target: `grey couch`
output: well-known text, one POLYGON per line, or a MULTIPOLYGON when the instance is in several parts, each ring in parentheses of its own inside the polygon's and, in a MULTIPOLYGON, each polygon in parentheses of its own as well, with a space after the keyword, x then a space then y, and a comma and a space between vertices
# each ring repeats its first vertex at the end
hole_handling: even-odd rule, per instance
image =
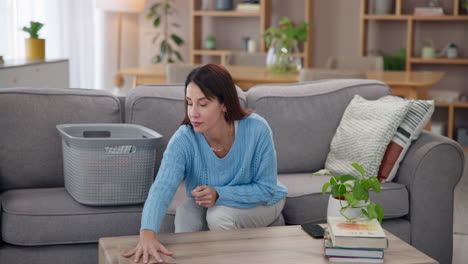
MULTIPOLYGON (((122 122, 139 124, 155 130, 164 136, 157 155, 156 166, 158 167, 167 142, 178 127, 183 116, 183 87, 179 85, 141 86, 130 91, 126 98, 118 98, 100 90, 20 88, 0 89, 0 183, 1 219, 0 263, 97 263, 97 242, 100 237, 136 235, 139 229, 142 205, 95 207, 83 206, 73 200, 64 188, 61 141, 55 126, 64 123, 117 123, 122 122)), ((299 224, 309 222, 324 222, 328 197, 321 194, 321 187, 327 177, 309 177, 310 173, 323 168, 334 132, 347 105, 355 93, 369 99, 374 99, 390 94, 389 88, 380 82, 364 80, 328 80, 299 84, 261 85, 239 95, 242 103, 267 119, 273 131, 278 160, 279 179, 290 189, 283 213, 286 224, 299 224)), ((451 263, 454 188, 461 176, 464 165, 463 153, 459 145, 450 139, 424 131, 418 140, 412 144, 393 183, 385 183, 381 194, 371 196, 372 200, 383 205, 385 212, 384 227, 415 247, 443 263, 451 263)), ((174 208, 185 199, 182 185, 162 224, 161 232, 173 232, 174 208)))

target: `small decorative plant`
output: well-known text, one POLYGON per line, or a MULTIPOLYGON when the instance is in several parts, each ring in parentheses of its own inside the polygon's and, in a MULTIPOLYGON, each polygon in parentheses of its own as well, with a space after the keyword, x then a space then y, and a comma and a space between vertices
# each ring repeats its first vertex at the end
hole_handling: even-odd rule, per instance
POLYGON ((180 53, 176 48, 180 47, 184 44, 184 40, 181 37, 174 33, 171 34, 170 27, 178 28, 181 26, 176 22, 169 23, 169 17, 177 12, 174 7, 174 0, 167 0, 155 3, 150 7, 150 11, 147 15, 147 19, 152 19, 154 27, 159 30, 162 26, 162 31, 157 33, 153 38, 152 43, 158 45, 159 42, 159 54, 155 55, 152 59, 152 63, 159 63, 164 62, 171 63, 175 62, 175 58, 183 63, 183 59, 180 53))
POLYGON ((284 46, 287 46, 293 42, 306 41, 307 39, 307 29, 314 24, 303 22, 297 27, 288 17, 283 17, 279 23, 279 27, 275 28, 276 27, 270 27, 264 32, 263 37, 265 40, 267 48, 271 45, 273 40, 276 39, 280 40, 284 46))
POLYGON ((22 30, 30 34, 30 38, 38 39, 39 38, 38 34, 40 30, 43 26, 43 24, 39 22, 30 21, 30 27, 23 27, 22 30))
POLYGON ((382 53, 383 58, 384 62, 384 70, 393 71, 404 71, 406 68, 406 50, 405 48, 401 48, 398 52, 396 52, 394 56, 388 55, 382 53))
POLYGON ((265 40, 266 46, 270 48, 267 55, 267 68, 273 72, 292 72, 297 71, 300 66, 300 57, 294 58, 291 56, 298 56, 299 51, 297 45, 298 44, 307 40, 307 29, 314 24, 303 22, 297 27, 288 17, 283 17, 279 23, 279 27, 271 27, 265 31, 262 36, 265 40))
POLYGON ((383 209, 380 205, 369 201, 369 190, 373 189, 376 193, 380 193, 381 187, 379 180, 375 176, 365 177, 365 171, 363 167, 357 163, 351 163, 352 167, 358 171, 360 176, 356 177, 352 175, 346 174, 337 176, 328 170, 322 170, 312 175, 328 175, 332 176, 329 182, 325 183, 322 188, 322 193, 326 194, 329 189, 331 195, 340 201, 340 214, 348 220, 352 222, 355 218, 351 218, 345 215, 345 211, 350 208, 359 208, 362 216, 356 217, 357 218, 364 216, 370 219, 377 219, 382 222, 384 214, 383 209), (358 205, 363 203, 364 201, 364 205, 358 205))

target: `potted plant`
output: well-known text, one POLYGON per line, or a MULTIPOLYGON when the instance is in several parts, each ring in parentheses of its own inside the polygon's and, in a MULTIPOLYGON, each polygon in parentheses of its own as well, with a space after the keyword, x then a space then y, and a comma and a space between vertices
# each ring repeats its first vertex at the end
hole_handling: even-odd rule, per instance
POLYGON ((338 205, 340 215, 351 221, 358 218, 365 217, 369 219, 378 219, 381 223, 384 215, 382 206, 378 204, 369 201, 369 190, 373 189, 376 193, 380 193, 381 187, 379 180, 375 176, 365 177, 365 171, 363 167, 357 163, 351 163, 353 168, 358 171, 358 177, 348 174, 336 176, 330 170, 322 170, 312 175, 328 175, 332 176, 329 181, 324 184, 322 188, 322 193, 326 194, 330 189, 329 210, 332 202, 338 205), (353 214, 349 214, 349 210, 356 212, 353 214))
POLYGON ((31 21, 30 23, 30 27, 23 27, 22 30, 30 34, 30 38, 25 39, 26 55, 26 59, 29 60, 44 59, 45 57, 45 39, 39 39, 39 35, 38 34, 43 25, 42 23, 38 22, 31 21))
POLYGON ((177 12, 173 6, 175 0, 164 0, 166 1, 156 3, 151 6, 148 14, 147 15, 147 19, 152 19, 154 27, 158 29, 162 27, 162 31, 157 33, 152 40, 153 44, 159 45, 159 54, 155 55, 152 59, 152 63, 159 63, 164 62, 171 63, 175 62, 175 58, 183 63, 183 58, 177 48, 179 48, 184 44, 184 40, 179 36, 171 31, 170 27, 177 28, 181 26, 176 22, 169 23, 169 17, 177 12))
POLYGON ((265 40, 267 48, 269 46, 266 63, 269 70, 273 72, 295 72, 301 69, 301 60, 298 47, 298 44, 307 40, 307 30, 313 24, 304 22, 297 26, 287 17, 283 17, 279 23, 279 27, 269 27, 262 36, 265 40))
POLYGON ((394 56, 388 55, 381 53, 382 56, 384 61, 384 70, 389 71, 404 71, 406 68, 406 50, 405 48, 401 48, 400 50, 396 52, 394 56))

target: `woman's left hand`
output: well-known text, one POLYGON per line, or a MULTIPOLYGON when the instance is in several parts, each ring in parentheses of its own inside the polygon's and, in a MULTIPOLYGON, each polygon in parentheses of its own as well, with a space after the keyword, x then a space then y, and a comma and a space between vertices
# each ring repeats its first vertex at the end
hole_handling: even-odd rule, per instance
POLYGON ((215 189, 206 185, 202 185, 195 188, 191 193, 194 198, 195 198, 195 202, 199 205, 207 208, 212 207, 215 203, 218 197, 218 195, 215 189))

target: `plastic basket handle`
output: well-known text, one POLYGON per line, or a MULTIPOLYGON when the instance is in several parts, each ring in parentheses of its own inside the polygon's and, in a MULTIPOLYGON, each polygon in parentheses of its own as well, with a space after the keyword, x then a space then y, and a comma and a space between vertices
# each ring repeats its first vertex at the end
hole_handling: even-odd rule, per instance
POLYGON ((116 155, 123 154, 134 154, 136 151, 136 146, 130 145, 123 145, 119 146, 108 146, 104 147, 104 150, 106 154, 112 154, 116 155))
POLYGON ((83 137, 86 138, 107 138, 111 137, 111 132, 109 131, 83 131, 83 137))

